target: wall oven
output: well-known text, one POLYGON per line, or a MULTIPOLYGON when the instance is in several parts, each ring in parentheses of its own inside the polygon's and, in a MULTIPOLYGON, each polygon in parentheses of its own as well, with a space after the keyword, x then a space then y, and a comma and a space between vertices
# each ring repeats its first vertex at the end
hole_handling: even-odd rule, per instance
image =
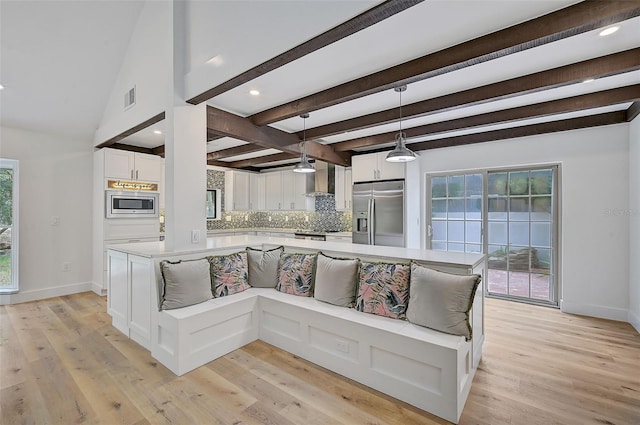
POLYGON ((106 218, 159 218, 158 192, 115 191, 106 190, 106 218))

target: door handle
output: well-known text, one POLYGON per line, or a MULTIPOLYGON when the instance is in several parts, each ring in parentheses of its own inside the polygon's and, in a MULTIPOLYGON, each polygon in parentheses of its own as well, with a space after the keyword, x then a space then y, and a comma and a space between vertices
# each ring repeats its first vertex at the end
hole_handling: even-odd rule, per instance
POLYGON ((136 178, 136 180, 138 180, 138 176, 139 170, 136 170, 135 174, 136 178))

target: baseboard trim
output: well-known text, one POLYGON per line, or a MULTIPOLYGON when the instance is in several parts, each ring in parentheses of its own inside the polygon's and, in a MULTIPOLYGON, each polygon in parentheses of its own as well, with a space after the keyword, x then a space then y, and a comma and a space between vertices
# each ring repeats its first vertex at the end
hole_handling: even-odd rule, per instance
POLYGON ((92 281, 91 290, 98 295, 102 296, 106 296, 107 294, 107 289, 102 287, 102 285, 92 281))
POLYGON ((625 309, 614 308, 605 306, 574 303, 561 300, 560 305, 560 310, 564 313, 576 314, 581 315, 612 320, 627 322, 629 318, 629 311, 625 309))
POLYGON ((60 296, 70 295, 72 294, 91 291, 93 286, 92 282, 84 282, 67 285, 33 290, 22 291, 12 294, 0 295, 0 305, 4 305, 15 304, 33 301, 60 296))
POLYGON ((639 315, 634 313, 633 311, 629 310, 628 315, 628 320, 631 325, 635 328, 638 333, 640 333, 640 317, 639 315))

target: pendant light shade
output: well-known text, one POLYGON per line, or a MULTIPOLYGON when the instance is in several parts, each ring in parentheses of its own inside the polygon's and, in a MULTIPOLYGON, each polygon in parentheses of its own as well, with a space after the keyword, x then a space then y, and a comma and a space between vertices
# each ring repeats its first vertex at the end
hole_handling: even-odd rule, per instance
POLYGON ((390 151, 386 157, 386 162, 407 162, 412 161, 416 159, 416 154, 412 151, 406 147, 406 136, 402 129, 402 93, 407 89, 406 84, 405 86, 397 87, 394 90, 400 94, 400 130, 395 139, 396 141, 395 148, 391 151, 390 151))
POLYGON ((316 171, 314 167, 308 160, 306 152, 306 120, 309 116, 309 114, 304 114, 299 117, 303 118, 304 126, 303 137, 303 141, 301 144, 301 158, 299 163, 294 167, 293 172, 302 173, 313 173, 316 171))

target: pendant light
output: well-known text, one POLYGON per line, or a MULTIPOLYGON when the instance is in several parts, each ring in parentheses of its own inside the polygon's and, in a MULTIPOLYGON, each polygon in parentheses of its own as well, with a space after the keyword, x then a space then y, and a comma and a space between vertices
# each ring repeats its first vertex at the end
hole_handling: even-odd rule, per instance
POLYGON ((312 173, 316 171, 314 167, 308 160, 306 152, 306 120, 309 116, 309 114, 303 114, 299 116, 303 119, 304 125, 303 136, 303 141, 300 145, 301 149, 301 158, 299 163, 294 167, 293 172, 302 173, 312 173))
POLYGON ((396 87, 394 91, 398 92, 400 96, 400 121, 399 119, 400 126, 400 130, 395 139, 396 143, 395 148, 389 152, 386 158, 386 161, 391 162, 408 162, 416 159, 416 154, 406 147, 406 136, 402 129, 402 92, 406 91, 407 87, 406 85, 400 87, 396 87))

